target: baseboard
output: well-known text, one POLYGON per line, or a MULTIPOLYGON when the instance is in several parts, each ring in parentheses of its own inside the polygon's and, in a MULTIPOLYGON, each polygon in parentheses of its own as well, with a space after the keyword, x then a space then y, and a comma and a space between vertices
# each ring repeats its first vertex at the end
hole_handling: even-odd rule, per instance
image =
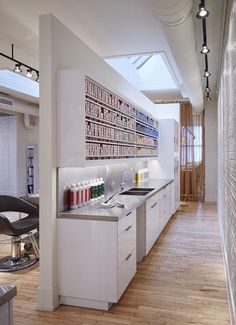
POLYGON ((221 243, 223 258, 224 267, 226 280, 227 294, 228 298, 229 308, 230 321, 231 325, 235 325, 236 323, 236 315, 235 304, 233 294, 233 292, 230 280, 228 264, 228 260, 226 252, 224 238, 223 231, 222 227, 221 220, 220 216, 218 215, 220 231, 221 243))
POLYGON ((207 195, 206 193, 205 198, 205 202, 208 203, 217 203, 217 196, 213 194, 214 195, 207 195))
POLYGON ((112 304, 112 303, 100 301, 91 300, 87 299, 83 299, 77 298, 72 297, 60 296, 60 303, 63 304, 67 305, 83 307, 87 308, 91 308, 96 309, 108 311, 111 308, 112 304))

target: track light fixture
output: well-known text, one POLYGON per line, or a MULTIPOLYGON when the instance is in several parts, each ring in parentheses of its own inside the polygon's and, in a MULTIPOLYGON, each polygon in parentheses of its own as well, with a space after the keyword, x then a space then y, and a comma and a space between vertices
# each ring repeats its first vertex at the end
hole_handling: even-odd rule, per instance
POLYGON ((15 66, 13 70, 16 73, 22 73, 22 67, 26 68, 27 69, 25 75, 26 77, 31 78, 33 77, 33 73, 34 71, 37 76, 37 77, 36 81, 39 82, 39 71, 36 69, 24 63, 19 61, 14 58, 14 44, 12 44, 12 56, 9 56, 1 52, 0 51, 0 56, 2 56, 7 59, 12 61, 15 62, 15 66))
POLYGON ((27 72, 25 76, 28 78, 32 78, 33 77, 32 70, 31 69, 27 69, 27 72))
POLYGON ((200 19, 204 19, 208 17, 209 16, 209 12, 210 11, 206 10, 205 5, 205 1, 202 0, 200 4, 199 5, 199 10, 196 16, 196 17, 200 19))
POLYGON ((204 43, 202 46, 202 49, 200 53, 202 54, 206 54, 210 52, 210 51, 206 45, 204 43))
POLYGON ((209 77, 211 74, 208 70, 205 70, 204 77, 209 77))
POLYGON ((206 23, 206 19, 209 15, 209 11, 205 9, 205 0, 201 0, 199 6, 199 10, 196 16, 197 18, 201 18, 202 20, 202 25, 203 39, 202 48, 200 52, 200 53, 204 55, 205 67, 204 76, 206 79, 206 86, 205 91, 206 101, 207 101, 211 100, 210 96, 209 79, 210 75, 211 77, 211 73, 207 70, 209 70, 208 65, 208 54, 210 51, 210 50, 207 45, 207 40, 206 23))
POLYGON ((39 82, 39 73, 37 73, 37 77, 36 82, 39 82))
POLYGON ((20 64, 16 63, 15 66, 16 67, 12 70, 17 73, 21 73, 22 71, 20 67, 21 67, 20 64))

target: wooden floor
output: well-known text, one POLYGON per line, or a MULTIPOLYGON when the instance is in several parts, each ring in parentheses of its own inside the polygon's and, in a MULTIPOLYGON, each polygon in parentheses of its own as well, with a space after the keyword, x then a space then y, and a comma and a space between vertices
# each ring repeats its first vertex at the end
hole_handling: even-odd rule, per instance
MULTIPOLYGON (((181 211, 173 217, 158 241, 144 261, 138 265, 138 270, 133 280, 119 302, 113 306, 109 312, 66 306, 62 306, 54 312, 40 312, 36 310, 36 289, 38 285, 38 267, 12 274, 0 273, 0 283, 7 282, 17 284, 18 294, 14 301, 14 314, 15 324, 34 325, 38 324, 99 325, 116 325, 121 324, 144 325, 162 325, 207 324, 218 325, 229 324, 229 317, 224 273, 216 209, 213 205, 191 203, 187 206, 181 207, 181 211)), ((8 246, 0 244, 0 256, 4 255, 8 246)))

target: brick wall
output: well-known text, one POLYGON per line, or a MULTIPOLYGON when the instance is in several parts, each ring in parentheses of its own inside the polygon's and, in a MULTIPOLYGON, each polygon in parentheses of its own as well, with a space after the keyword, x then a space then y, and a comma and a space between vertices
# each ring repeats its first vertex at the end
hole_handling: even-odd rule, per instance
POLYGON ((227 281, 231 312, 232 324, 236 324, 235 310, 236 298, 236 0, 229 1, 228 8, 228 13, 226 21, 225 40, 220 83, 218 102, 218 142, 219 146, 218 157, 219 162, 218 169, 218 188, 219 216, 222 234, 225 263, 227 275, 227 281))

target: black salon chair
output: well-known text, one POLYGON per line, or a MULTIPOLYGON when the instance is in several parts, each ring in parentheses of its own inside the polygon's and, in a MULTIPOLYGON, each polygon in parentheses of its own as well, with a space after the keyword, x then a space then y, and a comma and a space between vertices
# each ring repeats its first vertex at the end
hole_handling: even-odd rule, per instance
POLYGON ((32 265, 38 261, 39 257, 38 245, 32 232, 32 230, 39 228, 39 208, 32 204, 20 198, 9 196, 4 195, 0 195, 0 233, 6 235, 11 236, 11 256, 4 257, 0 259, 0 272, 10 272, 20 270, 28 267, 32 265), (21 235, 27 234, 31 244, 34 249, 34 254, 30 254, 28 251, 21 252, 21 235), (14 222, 10 222, 8 218, 1 213, 10 211, 13 212, 25 213, 27 216, 14 222))

